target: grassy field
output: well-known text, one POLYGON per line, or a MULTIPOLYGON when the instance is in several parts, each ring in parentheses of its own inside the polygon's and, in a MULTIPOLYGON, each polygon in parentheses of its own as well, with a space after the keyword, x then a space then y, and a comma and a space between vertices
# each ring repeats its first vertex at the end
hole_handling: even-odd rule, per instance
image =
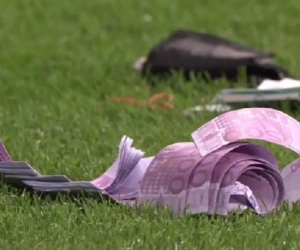
MULTIPOLYGON (((0 16, 0 124, 1 138, 14 160, 26 160, 40 172, 46 174, 64 174, 75 180, 90 180, 100 175, 113 161, 117 153, 117 146, 122 136, 126 134, 135 140, 135 146, 146 151, 147 156, 153 155, 166 145, 180 141, 191 141, 190 134, 205 122, 213 118, 213 114, 206 113, 190 118, 183 117, 182 108, 198 105, 213 96, 220 86, 215 84, 200 88, 201 83, 181 84, 179 80, 173 80, 177 87, 169 89, 162 83, 154 89, 149 87, 132 69, 133 62, 139 57, 145 55, 153 45, 177 28, 186 28, 209 32, 263 49, 278 52, 278 62, 290 69, 298 77, 300 33, 300 22, 297 18, 300 11, 300 2, 295 0, 279 1, 256 0, 250 1, 231 0, 226 3, 217 0, 201 1, 128 0, 124 1, 92 0, 12 1, 0 0, 1 11, 0 16), (127 96, 146 101, 151 95, 161 91, 174 94, 175 109, 170 112, 153 111, 128 105, 107 102, 109 97, 127 96)), ((299 221, 300 209, 295 208, 292 212, 283 209, 265 219, 259 218, 250 213, 238 220, 233 216, 223 219, 216 219, 184 217, 173 218, 168 212, 158 212, 152 209, 140 211, 130 208, 97 203, 93 201, 86 201, 84 214, 72 203, 51 203, 44 201, 31 202, 28 196, 21 197, 14 195, 2 187, 0 199, 0 250, 27 249, 109 249, 229 249, 300 249, 299 235, 300 231, 299 221)), ((283 166, 297 156, 289 151, 270 145, 283 166)))

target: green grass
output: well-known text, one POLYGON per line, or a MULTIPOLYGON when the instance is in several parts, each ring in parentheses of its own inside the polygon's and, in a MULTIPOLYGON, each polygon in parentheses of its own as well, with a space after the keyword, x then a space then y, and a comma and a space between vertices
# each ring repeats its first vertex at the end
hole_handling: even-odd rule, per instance
MULTIPOLYGON (((147 156, 153 155, 166 145, 180 141, 191 141, 190 134, 205 122, 213 118, 213 114, 202 114, 188 119, 182 115, 183 108, 197 105, 213 96, 220 86, 212 83, 209 87, 199 87, 202 83, 181 84, 179 80, 171 80, 179 86, 170 90, 162 84, 155 89, 151 89, 132 69, 133 62, 139 57, 145 55, 152 46, 174 29, 183 28, 206 31, 263 49, 278 52, 278 62, 289 68, 297 77, 299 64, 300 24, 298 17, 300 10, 300 2, 295 0, 281 1, 252 0, 248 1, 233 0, 225 2, 215 0, 165 1, 161 0, 121 1, 95 0, 7 1, 1 0, 0 25, 0 126, 1 138, 14 160, 26 160, 40 172, 46 174, 64 174, 75 180, 90 180, 100 175, 113 161, 117 153, 117 146, 122 136, 126 134, 135 140, 135 146, 146 151, 147 156), (143 100, 162 90, 175 95, 173 112, 150 111, 146 109, 108 102, 110 96, 128 96, 143 100)), ((86 201, 84 214, 75 204, 41 201, 31 202, 28 196, 18 197, 2 188, 0 199, 0 250, 25 249, 109 249, 232 249, 300 249, 299 207, 291 212, 283 209, 263 219, 249 213, 238 219, 233 215, 223 219, 209 219, 205 217, 173 217, 166 211, 158 212, 151 208, 140 211, 130 208, 86 201)), ((295 158, 295 154, 272 144, 271 148, 283 166, 295 158)))

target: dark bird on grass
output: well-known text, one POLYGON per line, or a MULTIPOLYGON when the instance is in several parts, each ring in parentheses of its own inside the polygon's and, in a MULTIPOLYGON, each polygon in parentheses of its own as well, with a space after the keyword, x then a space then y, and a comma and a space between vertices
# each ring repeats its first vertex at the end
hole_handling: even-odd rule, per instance
POLYGON ((191 79, 191 74, 201 75, 201 78, 206 81, 209 81, 221 78, 225 78, 231 82, 237 82, 241 74, 241 70, 244 70, 247 82, 249 86, 257 86, 263 79, 280 80, 287 77, 292 78, 288 70, 277 64, 273 61, 275 53, 262 51, 231 41, 209 34, 185 30, 178 30, 170 34, 170 36, 153 47, 146 58, 142 58, 136 62, 135 69, 141 72, 141 74, 149 79, 155 76, 169 76, 171 72, 182 72, 185 79, 187 80, 191 79))

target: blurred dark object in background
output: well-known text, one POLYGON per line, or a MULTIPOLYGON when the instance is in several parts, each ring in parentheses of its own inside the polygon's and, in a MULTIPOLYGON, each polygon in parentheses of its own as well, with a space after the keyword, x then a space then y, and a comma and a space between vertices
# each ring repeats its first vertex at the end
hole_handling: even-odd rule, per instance
POLYGON ((171 33, 169 37, 153 47, 146 58, 142 58, 136 62, 135 69, 141 72, 142 76, 150 80, 149 83, 154 83, 153 77, 165 78, 170 76, 172 72, 182 72, 185 80, 190 80, 192 74, 196 75, 200 75, 201 79, 208 82, 220 78, 224 78, 231 82, 236 82, 240 80, 241 72, 244 72, 248 87, 256 87, 263 79, 280 80, 287 77, 292 78, 288 70, 280 66, 273 61, 275 54, 271 52, 265 52, 243 45, 209 34, 185 30, 178 30, 171 33))

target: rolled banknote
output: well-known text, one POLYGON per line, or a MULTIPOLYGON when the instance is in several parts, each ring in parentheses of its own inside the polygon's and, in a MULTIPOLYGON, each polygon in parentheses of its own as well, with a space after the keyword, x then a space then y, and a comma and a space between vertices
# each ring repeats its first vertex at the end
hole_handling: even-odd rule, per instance
POLYGON ((133 140, 126 136, 122 138, 119 147, 119 154, 110 168, 98 178, 92 181, 72 181, 65 176, 42 176, 26 162, 11 162, 9 155, 5 155, 6 150, 1 149, 0 160, 0 172, 3 176, 6 183, 22 188, 28 188, 35 192, 52 193, 85 191, 92 194, 109 196, 121 204, 131 205, 149 203, 155 206, 165 205, 170 207, 174 214, 193 214, 200 213, 225 215, 239 208, 243 210, 250 207, 256 214, 266 215, 281 205, 284 200, 288 201, 290 204, 300 199, 300 186, 299 182, 300 174, 300 158, 290 164, 280 172, 275 156, 268 150, 262 146, 244 141, 248 139, 259 139, 278 144, 300 153, 300 142, 296 140, 296 131, 300 131, 300 125, 296 120, 280 111, 263 108, 249 108, 229 112, 221 115, 196 130, 192 135, 194 142, 181 142, 170 145, 164 148, 153 157, 143 158, 144 152, 132 147, 133 140))
POLYGON ((258 145, 246 143, 233 143, 217 150, 202 158, 197 152, 197 146, 193 143, 178 143, 169 146, 160 151, 154 158, 150 164, 141 182, 141 186, 138 198, 139 203, 149 202, 152 204, 166 205, 172 208, 173 213, 182 214, 186 212, 193 214, 202 213, 227 215, 231 195, 237 192, 235 188, 238 181, 254 192, 254 196, 248 199, 256 213, 265 214, 272 210, 278 203, 282 202, 284 195, 284 188, 282 179, 278 170, 275 158, 268 150, 258 145))
MULTIPOLYGON (((186 211, 192 213, 214 213, 227 215, 230 197, 234 191, 235 183, 239 181, 251 189, 257 202, 255 209, 257 213, 266 214, 281 204, 284 199, 291 201, 297 200, 300 195, 296 195, 298 188, 294 180, 294 193, 289 185, 286 193, 285 183, 292 180, 291 173, 283 179, 279 172, 278 166, 274 155, 266 149, 258 145, 246 143, 237 141, 245 139, 259 139, 278 144, 300 153, 300 142, 295 140, 296 136, 296 131, 300 131, 300 125, 296 120, 280 111, 261 108, 250 108, 229 112, 219 116, 198 129, 192 135, 195 145, 198 149, 199 155, 195 154, 195 149, 191 143, 178 143, 167 147, 160 151, 150 164, 141 183, 141 188, 138 199, 141 202, 149 201, 155 204, 162 204, 170 206, 174 213, 180 214, 186 211), (184 171, 180 172, 184 164, 184 171)), ((286 167, 290 169, 295 169, 295 165, 286 167)))
MULTIPOLYGON (((152 204, 166 205, 172 208, 173 213, 182 214, 186 208, 186 199, 188 195, 188 185, 191 181, 189 179, 193 170, 200 162, 202 158, 193 142, 182 142, 170 145, 161 150, 154 158, 147 169, 142 179, 137 201, 140 203, 150 202, 152 204)), ((199 182, 203 182, 203 176, 202 178, 199 182)), ((208 186, 204 186, 203 189, 208 188, 208 186)), ((201 192, 197 194, 201 197, 201 192)), ((206 179, 204 175, 204 182, 206 179)))
MULTIPOLYGON (((300 142, 296 140, 296 134, 300 127, 300 123, 295 119, 280 111, 267 108, 247 108, 228 112, 217 117, 194 132, 192 136, 201 156, 205 157, 217 152, 228 145, 239 140, 250 139, 257 139, 278 144, 294 151, 300 154, 300 142)), ((269 154, 269 157, 266 157, 267 150, 263 154, 262 147, 256 150, 256 155, 258 152, 261 156, 251 160, 262 162, 259 164, 249 162, 243 163, 258 167, 268 167, 268 171, 262 171, 259 175, 256 170, 256 179, 260 178, 261 185, 257 185, 252 171, 245 175, 239 177, 242 183, 248 185, 256 197, 261 195, 261 206, 265 207, 261 212, 266 213, 282 203, 284 199, 292 200, 291 187, 287 187, 288 195, 286 195, 286 190, 287 174, 285 177, 279 176, 279 171, 274 157, 269 154), (267 192, 267 181, 272 187, 272 192, 267 192), (271 203, 271 197, 267 196, 272 193, 273 199, 271 203)), ((218 196, 219 202, 217 202, 219 211, 216 212, 222 214, 225 208, 220 208, 220 203, 222 199, 219 194, 226 193, 223 186, 219 192, 218 196)), ((245 154, 252 154, 254 150, 244 150, 245 154)), ((231 175, 235 175, 232 168, 231 175)), ((234 168, 240 168, 236 164, 234 168)), ((284 174, 289 170, 283 170, 284 174)), ((228 188, 232 189, 232 183, 228 188)), ((286 168, 291 169, 292 165, 286 168)), ((295 184, 292 186, 295 188, 295 184)))

